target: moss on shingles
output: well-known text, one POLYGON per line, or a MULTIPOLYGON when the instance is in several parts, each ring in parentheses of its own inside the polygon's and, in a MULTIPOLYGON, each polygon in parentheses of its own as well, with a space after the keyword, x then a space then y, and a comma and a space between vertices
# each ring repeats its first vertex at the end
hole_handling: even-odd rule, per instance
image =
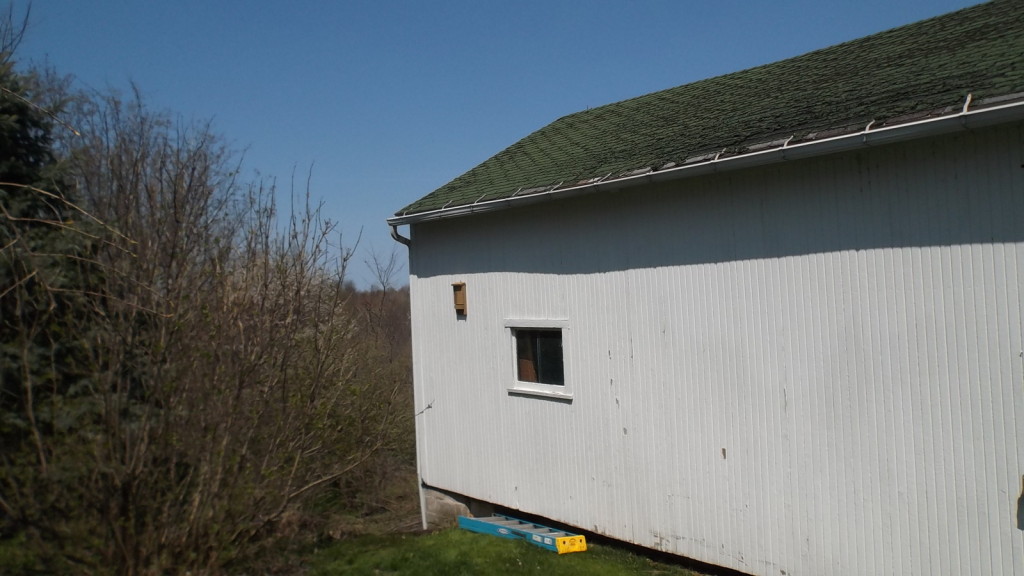
POLYGON ((778 62, 665 90, 565 116, 533 133, 397 213, 403 215, 509 197, 520 190, 571 183, 653 167, 720 150, 739 151, 752 144, 795 136, 800 139, 818 133, 840 133, 863 127, 874 119, 876 128, 908 116, 958 110, 970 92, 975 102, 990 97, 1024 92, 1024 4, 1017 0, 998 0, 778 62))

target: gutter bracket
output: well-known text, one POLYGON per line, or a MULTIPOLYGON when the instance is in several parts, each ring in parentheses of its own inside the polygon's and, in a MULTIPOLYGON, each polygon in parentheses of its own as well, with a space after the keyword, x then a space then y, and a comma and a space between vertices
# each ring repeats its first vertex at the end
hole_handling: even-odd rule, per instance
POLYGON ((868 133, 871 129, 876 120, 872 119, 865 127, 861 134, 861 140, 862 144, 868 145, 868 133))
POLYGON ((969 107, 972 102, 972 93, 968 93, 968 95, 966 96, 964 104, 960 114, 960 120, 961 126, 965 129, 967 129, 966 117, 965 116, 968 112, 969 107))
POLYGON ((784 160, 788 160, 786 153, 786 149, 790 142, 795 138, 795 134, 787 138, 780 148, 781 154, 781 158, 784 160))

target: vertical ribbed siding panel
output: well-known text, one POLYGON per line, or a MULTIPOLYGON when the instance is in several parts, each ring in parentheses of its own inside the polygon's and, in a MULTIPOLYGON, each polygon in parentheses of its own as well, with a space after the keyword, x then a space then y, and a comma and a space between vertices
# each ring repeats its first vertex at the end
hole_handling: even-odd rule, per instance
POLYGON ((892 408, 894 415, 894 433, 891 439, 895 469, 893 484, 897 504, 889 512, 897 521, 896 536, 893 540, 893 558, 897 559, 894 574, 909 574, 922 565, 920 539, 918 535, 922 520, 918 516, 919 505, 904 488, 917 482, 914 466, 900 466, 899 464, 912 463, 920 445, 913 432, 915 424, 915 392, 912 388, 912 363, 908 342, 916 341, 916 323, 908 313, 908 294, 913 286, 913 255, 916 249, 896 250, 894 256, 895 279, 893 294, 893 305, 896 312, 894 320, 894 337, 892 347, 896 359, 894 369, 890 374, 890 382, 902 382, 906 384, 893 387, 894 403, 892 408))
MULTIPOLYGON (((1010 531, 1000 531, 1001 540, 1011 552, 1013 566, 1024 566, 1024 546, 1021 542, 1024 538, 1024 510, 1020 510, 1024 503, 1024 394, 1021 390, 1024 386, 1024 321, 1015 325, 1011 324, 1009 337, 1010 347, 1008 357, 1019 350, 1021 360, 1013 363, 1010 381, 1021 385, 1013 388, 1002 387, 1003 401, 1002 405, 1005 421, 1000 438, 1009 438, 1008 446, 1003 452, 996 455, 996 462, 1006 462, 1007 468, 998 470, 1000 479, 1000 492, 1008 496, 1012 507, 1014 494, 1019 494, 1017 502, 1017 534, 1010 531)), ((1008 288, 1012 287, 1019 291, 1024 284, 1024 248, 1019 244, 1013 247, 1017 252, 1011 261, 1014 274, 1008 274, 1008 288)), ((1008 298, 1009 318, 1024 318, 1021 293, 1017 293, 1015 298, 1008 298)), ((1015 189, 1024 189, 1024 185, 1019 177, 1015 189)), ((1017 211, 1018 217, 1024 218, 1024 208, 1017 211)), ((1007 558, 1006 552, 1000 557, 1007 558)), ((997 449, 1002 446, 997 442, 997 449)))
MULTIPOLYGON (((998 492, 1003 494, 1009 502, 994 501, 991 507, 995 526, 1001 525, 1002 509, 1007 503, 1012 511, 1016 494, 1017 532, 1010 530, 997 530, 1001 553, 992 562, 997 566, 1001 566, 1000 559, 1012 558, 1011 565, 1024 566, 1024 547, 1020 544, 1024 536, 1024 510, 1020 510, 1024 503, 1024 393, 1020 392, 1024 385, 1024 322, 1014 325, 1012 319, 1024 318, 1021 289, 1024 284, 1024 248, 1020 244, 1005 247, 1005 283, 999 286, 1001 292, 1011 296, 1006 297, 1005 317, 1010 320, 1000 335, 1005 347, 1000 355, 1000 365, 1005 378, 999 381, 1019 384, 1015 387, 1000 387, 996 392, 996 431, 994 445, 998 492), (1006 366, 1005 358, 1012 358, 1016 354, 1019 359, 1006 366)), ((1024 189, 1024 178, 1018 178, 1014 185, 1017 190, 1024 189)), ((1024 207, 1018 206, 1015 214, 1024 219, 1024 207)), ((1016 200, 1024 203, 1024 195, 1019 195, 1016 200)))
POLYGON ((541 211, 513 211, 415 228, 411 269, 417 409, 434 406, 417 416, 418 452, 423 482, 623 539, 756 574, 1024 574, 1024 534, 1015 523, 1024 463, 1024 345, 1021 287, 1024 283, 1024 177, 1020 168, 1021 131, 1015 127, 688 182, 685 189, 553 203, 541 211), (506 388, 514 369, 505 318, 565 319, 566 366, 575 396, 571 404, 507 394, 506 388), (453 316, 450 283, 467 281, 470 313, 460 321, 453 316))
MULTIPOLYGON (((425 307, 419 304, 418 300, 426 295, 420 290, 427 288, 418 282, 417 278, 410 273, 410 318, 414 407, 414 420, 417 474, 419 478, 423 479, 423 469, 427 461, 428 447, 432 442, 422 417, 426 405, 423 399, 430 391, 431 383, 436 381, 429 371, 429 365, 425 360, 430 352, 426 335, 429 329, 428 318, 420 311, 425 307)), ((420 488, 421 523, 423 528, 427 528, 426 506, 421 486, 420 488)), ((409 270, 417 269, 416 255, 409 253, 409 270)))

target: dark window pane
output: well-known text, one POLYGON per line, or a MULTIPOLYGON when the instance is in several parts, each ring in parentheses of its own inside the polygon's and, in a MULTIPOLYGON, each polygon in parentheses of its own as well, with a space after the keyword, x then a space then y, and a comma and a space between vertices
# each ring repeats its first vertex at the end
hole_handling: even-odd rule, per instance
POLYGON ((517 355, 517 377, 520 381, 533 382, 556 385, 564 385, 564 378, 562 336, 560 330, 518 329, 515 332, 517 355))

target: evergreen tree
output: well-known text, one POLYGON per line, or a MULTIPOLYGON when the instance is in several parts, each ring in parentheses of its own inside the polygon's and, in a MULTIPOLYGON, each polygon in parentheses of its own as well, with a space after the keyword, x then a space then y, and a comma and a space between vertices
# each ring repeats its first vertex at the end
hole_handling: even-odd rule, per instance
POLYGON ((52 253, 61 231, 54 223, 63 220, 62 207, 39 192, 53 186, 52 174, 56 164, 50 146, 50 128, 45 114, 30 103, 31 94, 26 88, 26 78, 17 73, 9 55, 1 55, 0 60, 0 383, 0 415, 0 438, 6 447, 18 446, 16 438, 26 428, 23 389, 42 363, 39 347, 26 343, 26 337, 35 340, 44 339, 43 328, 56 303, 47 289, 47 280, 54 280, 54 263, 44 255, 52 253), (26 368, 26 361, 35 366, 26 368))
MULTIPOLYGON (((70 216, 72 212, 52 141, 53 124, 49 113, 33 103, 35 77, 19 73, 9 53, 0 54, 0 444, 3 448, 0 464, 0 544, 30 532, 58 543, 62 536, 46 529, 45 517, 64 513, 74 493, 66 489, 76 472, 74 464, 56 456, 59 447, 71 445, 66 434, 73 429, 81 432, 80 420, 90 418, 88 395, 83 392, 86 371, 81 368, 89 354, 82 331, 94 309, 86 296, 91 277, 97 271, 90 265, 91 237, 70 216)), ((61 571, 63 566, 36 554, 24 571, 61 571)))

